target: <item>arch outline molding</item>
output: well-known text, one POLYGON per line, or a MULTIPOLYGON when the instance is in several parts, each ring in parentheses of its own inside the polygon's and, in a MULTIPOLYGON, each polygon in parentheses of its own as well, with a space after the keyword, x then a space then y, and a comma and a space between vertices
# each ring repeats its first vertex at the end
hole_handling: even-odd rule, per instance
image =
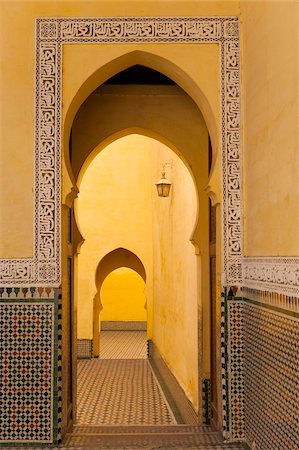
POLYGON ((36 74, 35 97, 35 182, 34 189, 35 199, 34 222, 34 257, 30 259, 0 259, 0 285, 4 287, 17 286, 60 286, 61 280, 61 119, 62 61, 62 45, 69 43, 79 44, 84 43, 173 43, 218 43, 220 47, 221 83, 221 125, 223 200, 223 231, 225 284, 240 285, 242 281, 241 178, 240 60, 239 23, 238 17, 154 17, 78 18, 36 18, 36 74))

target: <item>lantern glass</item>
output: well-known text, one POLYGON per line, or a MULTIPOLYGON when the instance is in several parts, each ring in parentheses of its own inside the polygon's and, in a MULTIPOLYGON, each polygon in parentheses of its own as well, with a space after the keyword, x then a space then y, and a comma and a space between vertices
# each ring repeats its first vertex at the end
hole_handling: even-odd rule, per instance
POLYGON ((171 183, 164 177, 162 177, 156 184, 158 195, 160 197, 168 197, 170 192, 171 187, 171 183))

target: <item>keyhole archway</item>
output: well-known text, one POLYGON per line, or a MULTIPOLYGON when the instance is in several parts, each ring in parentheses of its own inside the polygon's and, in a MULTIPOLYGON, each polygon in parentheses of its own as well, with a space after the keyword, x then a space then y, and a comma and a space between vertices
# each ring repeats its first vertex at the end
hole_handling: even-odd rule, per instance
MULTIPOLYGON (((167 357, 183 380, 182 382, 193 400, 196 409, 198 404, 198 338, 197 305, 198 297, 196 281, 197 263, 198 257, 190 240, 191 233, 197 220, 197 197, 193 180, 183 163, 172 151, 157 141, 138 135, 132 134, 117 140, 98 153, 87 168, 81 180, 79 197, 76 203, 76 215, 83 235, 86 239, 79 256, 79 276, 78 331, 82 339, 81 311, 84 307, 84 327, 88 320, 87 309, 91 292, 89 286, 93 272, 95 251, 102 253, 105 247, 117 242, 130 242, 138 256, 145 258, 148 277, 147 289, 152 293, 148 297, 149 310, 148 337, 159 347, 165 358, 167 357), (168 169, 173 183, 173 187, 169 198, 158 198, 155 183, 161 175, 162 162, 169 160, 172 154, 172 167, 168 169), (155 177, 151 174, 154 167, 155 177), (182 213, 187 217, 182 220, 182 213)), ((94 316, 96 330, 93 334, 94 340, 98 341, 99 332, 98 325, 99 311, 95 311, 94 316)), ((94 350, 98 351, 98 345, 94 345, 94 350)))
POLYGON ((103 306, 101 296, 101 288, 107 276, 117 269, 122 267, 126 267, 131 269, 138 273, 146 284, 146 274, 144 266, 140 259, 132 252, 126 249, 118 248, 107 254, 98 264, 96 272, 96 282, 97 292, 93 301, 93 356, 98 358, 100 349, 99 337, 100 333, 99 324, 99 316, 103 306))
MULTIPOLYGON (((181 105, 177 110, 170 105, 172 103, 156 104, 157 112, 149 114, 150 107, 143 102, 143 114, 136 115, 136 111, 140 111, 140 107, 133 106, 131 110, 123 109, 123 105, 116 102, 114 97, 111 106, 113 103, 110 119, 105 113, 105 116, 112 127, 113 133, 107 131, 107 122, 103 121, 104 116, 100 112, 93 110, 97 95, 104 110, 109 106, 103 100, 111 86, 101 86, 85 102, 83 107, 78 112, 73 123, 71 145, 71 154, 73 173, 78 174, 85 162, 91 157, 95 142, 100 143, 103 147, 118 135, 126 134, 132 130, 142 130, 143 134, 158 136, 176 150, 180 157, 185 160, 194 177, 198 191, 200 208, 197 215, 203 220, 197 220, 190 240, 195 244, 196 253, 200 255, 199 286, 199 293, 203 302, 201 307, 206 317, 205 321, 200 320, 199 328, 201 336, 200 343, 200 368, 204 378, 210 378, 210 341, 209 336, 210 332, 209 281, 209 267, 208 256, 209 252, 208 233, 208 220, 202 219, 208 216, 208 198, 204 190, 207 186, 209 178, 208 149, 208 134, 205 122, 199 110, 192 100, 176 85, 170 88, 167 86, 167 96, 174 102, 178 101, 181 105), (99 127, 96 135, 91 132, 93 143, 86 146, 80 137, 83 128, 85 136, 89 133, 88 124, 95 129, 95 123, 102 124, 105 131, 99 127), (182 121, 182 116, 186 119, 183 126, 174 126, 177 120, 182 121), (121 120, 110 120, 116 112, 117 111, 121 120), (158 121, 152 121, 153 114, 157 114, 158 121), (86 120, 83 125, 81 114, 85 115, 86 120), (204 151, 200 150, 201 142, 206 142, 203 146, 204 151), (161 132, 161 125, 166 124, 165 129, 161 132), (205 157, 205 162, 199 161, 201 157, 205 157), (115 131, 115 123, 120 131, 115 131), (189 134, 189 140, 185 139, 189 134), (202 339, 204 335, 205 345, 202 339)), ((134 92, 135 98, 142 98, 142 88, 134 92)), ((149 98, 156 98, 160 95, 155 87, 155 95, 145 95, 149 98)), ((198 402, 201 404, 201 397, 198 402)))
MULTIPOLYGON (((81 18, 47 18, 37 19, 36 30, 36 109, 35 196, 34 221, 35 225, 33 258, 27 258, 21 261, 2 261, 9 270, 3 277, 5 285, 13 280, 16 286, 20 284, 20 279, 27 286, 40 286, 61 287, 61 270, 63 295, 62 314, 63 327, 62 348, 62 399, 58 398, 58 402, 62 401, 63 432, 69 404, 71 388, 69 382, 69 361, 71 352, 69 343, 70 305, 67 266, 70 267, 66 250, 67 213, 72 198, 70 178, 64 161, 62 179, 60 170, 61 130, 64 125, 65 137, 68 147, 69 129, 65 118, 70 104, 79 86, 93 74, 92 65, 82 64, 79 77, 71 85, 68 78, 68 70, 72 68, 74 60, 70 54, 76 46, 81 57, 88 48, 95 47, 100 57, 101 48, 105 47, 106 57, 94 58, 97 67, 102 66, 130 50, 152 51, 158 42, 157 52, 167 60, 167 52, 170 60, 185 69, 186 73, 192 77, 190 67, 178 63, 177 55, 180 51, 180 44, 174 50, 173 43, 185 42, 184 46, 190 53, 186 61, 191 61, 198 71, 197 61, 201 59, 201 51, 193 48, 211 44, 221 49, 221 78, 215 90, 221 89, 215 96, 216 100, 221 99, 221 115, 211 107, 216 117, 222 116, 222 128, 215 132, 222 144, 222 169, 224 187, 222 216, 224 225, 223 241, 224 263, 223 285, 241 278, 239 261, 242 254, 239 244, 241 239, 240 220, 241 212, 240 119, 240 82, 238 17, 182 18, 144 18, 141 22, 139 18, 108 19, 95 17, 91 19, 81 18), (62 234, 60 225, 61 197, 60 193, 61 179, 63 184, 62 206, 63 212, 63 227, 62 234), (119 35, 108 35, 111 31, 115 32, 114 19, 119 29, 119 35), (167 30, 166 37, 161 34, 160 23, 167 30), (147 28, 149 24, 153 31, 154 43, 147 28), (138 31, 132 40, 132 24, 138 31), (180 34, 180 29, 186 30, 185 35, 180 34), (99 27, 103 29, 103 33, 99 35, 99 27), (61 261, 61 244, 63 253, 61 261), (85 45, 91 43, 97 45, 85 45)), ((52 391, 54 416, 57 410, 54 404, 56 397, 55 385, 52 391)), ((195 86, 200 86, 199 77, 193 76, 195 86)), ((58 377, 60 377, 60 363, 58 363, 58 377)), ((51 431, 54 440, 58 436, 51 431)))

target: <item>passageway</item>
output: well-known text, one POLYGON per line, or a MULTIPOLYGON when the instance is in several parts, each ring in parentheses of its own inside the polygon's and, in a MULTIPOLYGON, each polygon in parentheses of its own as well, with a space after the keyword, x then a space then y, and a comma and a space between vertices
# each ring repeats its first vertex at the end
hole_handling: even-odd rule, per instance
POLYGON ((80 361, 78 373, 78 423, 93 425, 112 425, 167 424, 176 423, 163 396, 147 360, 123 360, 106 360, 96 359, 87 361, 80 361))
POLYGON ((101 349, 100 353, 101 359, 147 359, 147 338, 146 331, 101 331, 101 349))
POLYGON ((176 423, 173 415, 160 388, 147 359, 146 348, 146 332, 140 331, 101 331, 101 348, 100 359, 84 360, 78 361, 78 400, 77 423, 87 425, 112 425, 171 424, 176 423))
MULTIPOLYGON (((74 215, 79 234, 74 266, 74 301, 77 312, 76 346, 86 345, 85 357, 78 350, 78 357, 92 358, 74 363, 74 375, 77 367, 77 395, 74 403, 77 407, 74 414, 75 434, 102 433, 107 426, 110 434, 133 433, 137 426, 138 433, 178 433, 177 424, 182 434, 207 433, 201 442, 217 444, 222 440, 202 423, 202 376, 209 373, 209 343, 205 346, 207 357, 199 357, 200 319, 198 305, 209 301, 208 238, 208 201, 203 189, 208 179, 209 159, 209 134, 203 118, 197 107, 184 91, 172 82, 144 85, 139 82, 133 87, 124 80, 116 85, 107 83, 97 88, 79 110, 73 123, 70 153, 72 168, 80 192, 74 207, 74 215), (137 336, 143 339, 142 349, 128 330, 122 335, 102 330, 129 329, 138 324, 147 332, 137 336), (182 116, 175 113, 179 104, 186 113, 185 140, 173 133, 176 123, 181 124, 182 116), (118 123, 118 127, 105 134, 101 128, 109 104, 112 108, 113 123, 118 123), (155 188, 162 176, 171 185, 170 195, 160 195, 155 188), (139 294, 135 293, 125 284, 134 277, 139 276, 139 294), (157 113, 165 127, 157 127, 151 118, 157 113), (119 98, 125 99, 125 105, 118 104, 119 98), (125 334, 131 342, 122 343, 125 334), (200 241, 201 257, 196 251, 200 241), (140 111, 138 118, 133 111, 140 111)), ((209 319, 204 323, 204 335, 208 337, 209 319)))
POLYGON ((218 433, 213 432, 209 426, 183 425, 177 424, 150 365, 146 351, 146 331, 101 331, 101 359, 82 360, 78 362, 78 413, 77 422, 72 433, 66 436, 63 449, 75 448, 96 448, 120 450, 151 450, 160 449, 166 450, 201 449, 225 450, 223 449, 242 450, 241 446, 237 444, 221 444, 221 438, 218 433))

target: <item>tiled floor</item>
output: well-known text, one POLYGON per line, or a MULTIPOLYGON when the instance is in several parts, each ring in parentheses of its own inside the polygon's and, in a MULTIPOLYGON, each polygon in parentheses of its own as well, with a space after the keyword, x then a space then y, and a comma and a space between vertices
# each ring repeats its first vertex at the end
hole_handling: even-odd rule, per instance
POLYGON ((173 417, 160 390, 147 360, 107 360, 96 359, 78 361, 78 389, 77 420, 79 424, 93 425, 122 424, 167 424, 174 423, 173 417))
POLYGON ((78 420, 73 432, 66 437, 64 444, 67 449, 84 448, 95 448, 121 450, 182 450, 209 449, 220 450, 228 448, 232 450, 239 450, 243 448, 237 445, 229 446, 221 445, 221 437, 206 427, 183 425, 176 425, 168 406, 146 359, 146 333, 138 331, 127 332, 103 331, 101 335, 101 359, 78 361, 78 420))
POLYGON ((65 444, 67 447, 72 446, 79 446, 93 448, 123 450, 144 449, 144 450, 201 449, 229 449, 239 450, 243 447, 236 445, 230 446, 221 444, 221 440, 218 434, 203 430, 203 427, 189 426, 165 426, 161 427, 153 426, 152 428, 148 427, 121 427, 114 430, 114 435, 112 430, 108 430, 107 427, 102 430, 90 427, 79 427, 66 439, 65 444))
POLYGON ((168 424, 175 423, 174 418, 147 360, 147 341, 146 332, 140 331, 103 331, 100 336, 100 358, 91 360, 78 360, 77 423, 86 425, 139 424, 168 424))
MULTIPOLYGON (((216 433, 211 432, 210 427, 190 425, 176 425, 175 422, 146 359, 146 332, 114 332, 106 331, 101 333, 101 358, 96 360, 84 360, 78 361, 78 423, 71 434, 67 435, 62 446, 50 448, 53 450, 104 449, 115 450, 227 450, 241 450, 242 446, 237 444, 233 445, 221 444, 221 437, 216 433)), ((36 450, 40 447, 27 447, 27 450, 36 450)), ((13 450, 13 446, 8 449, 13 450)))
POLYGON ((145 331, 102 331, 100 334, 100 359, 147 359, 147 335, 145 331))

